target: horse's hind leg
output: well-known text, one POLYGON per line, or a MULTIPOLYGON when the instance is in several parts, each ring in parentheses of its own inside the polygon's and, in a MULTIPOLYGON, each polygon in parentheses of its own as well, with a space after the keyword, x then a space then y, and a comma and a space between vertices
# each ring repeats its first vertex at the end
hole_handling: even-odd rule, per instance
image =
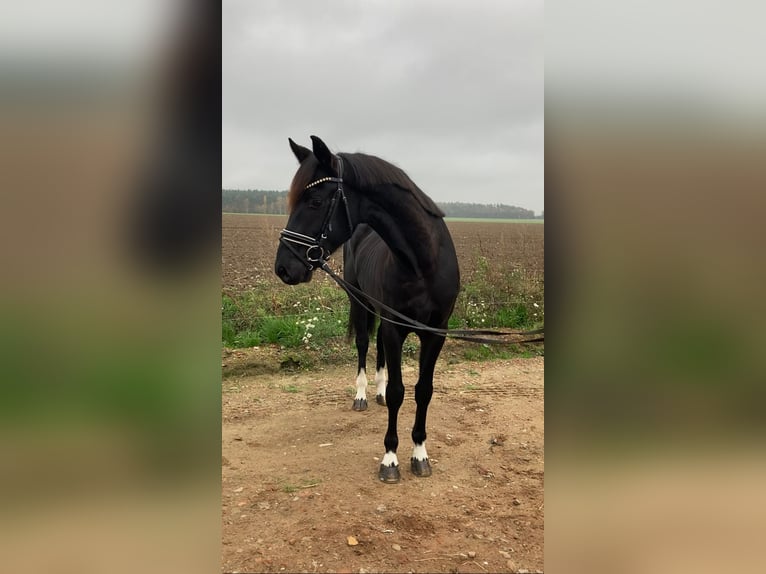
POLYGON ((397 421, 398 413, 404 398, 404 387, 401 372, 401 362, 402 346, 407 333, 399 327, 386 323, 379 333, 383 340, 388 368, 389 377, 386 400, 388 412, 388 425, 384 441, 386 451, 379 469, 379 479, 384 482, 391 483, 398 482, 400 478, 399 465, 396 453, 398 446, 397 421))
POLYGON ((375 379, 376 389, 376 401, 379 405, 386 406, 386 402, 385 397, 388 378, 385 366, 386 365, 385 352, 382 339, 381 330, 382 325, 378 326, 377 339, 377 354, 375 379))
POLYGON ((415 387, 416 413, 412 433, 412 438, 414 445, 411 461, 411 472, 417 476, 426 477, 432 473, 425 444, 427 436, 426 431, 426 419, 428 407, 433 393, 433 378, 436 361, 444 344, 444 337, 428 333, 420 334, 421 346, 418 382, 415 387))
POLYGON ((369 342, 368 323, 369 318, 367 311, 359 307, 353 308, 356 304, 352 302, 352 311, 350 320, 354 321, 355 341, 358 354, 358 365, 356 383, 356 393, 352 407, 354 411, 363 411, 367 409, 368 405, 366 393, 368 383, 366 375, 366 360, 369 342))

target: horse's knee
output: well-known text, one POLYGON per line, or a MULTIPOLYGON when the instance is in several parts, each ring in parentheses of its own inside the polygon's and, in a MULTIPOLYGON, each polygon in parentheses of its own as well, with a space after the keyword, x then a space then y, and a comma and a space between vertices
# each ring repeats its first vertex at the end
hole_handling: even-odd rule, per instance
POLYGON ((418 405, 427 405, 430 401, 432 397, 433 393, 433 383, 427 384, 423 382, 418 382, 415 387, 415 400, 418 405))
POLYGON ((403 383, 393 384, 390 380, 386 388, 385 402, 390 408, 399 408, 403 402, 405 389, 403 383))
POLYGON ((356 348, 360 356, 364 355, 365 357, 368 351, 369 343, 368 340, 357 337, 356 340, 356 348))

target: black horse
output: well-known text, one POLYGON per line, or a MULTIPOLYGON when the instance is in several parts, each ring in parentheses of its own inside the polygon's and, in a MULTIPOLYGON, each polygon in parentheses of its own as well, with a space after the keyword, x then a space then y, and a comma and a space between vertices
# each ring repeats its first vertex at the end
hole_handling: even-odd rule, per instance
MULTIPOLYGON (((324 263, 326 257, 354 236, 345 249, 345 278, 372 298, 429 327, 446 329, 459 291, 459 269, 454 246, 440 209, 401 169, 377 157, 359 153, 334 155, 318 137, 312 135, 313 151, 289 141, 300 166, 293 179, 288 196, 290 214, 287 227, 282 233, 275 263, 275 273, 286 283, 291 285, 310 281, 313 271, 324 263)), ((444 343, 444 336, 408 325, 384 309, 377 309, 382 317, 378 334, 378 371, 379 395, 383 364, 387 364, 388 383, 382 382, 386 397, 377 399, 387 405, 389 417, 384 443, 386 451, 379 469, 379 479, 385 482, 399 481, 397 418, 404 396, 401 368, 402 345, 409 332, 415 332, 421 341, 418 382, 415 386, 416 413, 412 434, 414 445, 410 468, 416 476, 430 476, 431 470, 425 445, 427 409, 432 396, 434 368, 444 343)), ((374 324, 371 302, 363 301, 365 307, 352 301, 352 322, 356 331, 359 353, 366 355, 367 340, 374 324)), ((366 404, 358 392, 354 407, 361 411, 366 404)), ((360 355, 360 376, 365 362, 360 355)))

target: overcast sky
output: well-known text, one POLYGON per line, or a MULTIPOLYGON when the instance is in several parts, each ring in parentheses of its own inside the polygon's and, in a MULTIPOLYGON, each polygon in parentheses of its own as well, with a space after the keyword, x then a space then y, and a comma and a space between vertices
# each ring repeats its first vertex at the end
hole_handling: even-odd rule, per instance
POLYGON ((543 1, 505 0, 475 2, 457 1, 273 1, 223 0, 223 188, 287 189, 297 167, 286 138, 310 147, 309 135, 318 135, 336 152, 364 152, 387 159, 405 170, 416 183, 435 200, 512 204, 539 212, 544 208, 543 1))

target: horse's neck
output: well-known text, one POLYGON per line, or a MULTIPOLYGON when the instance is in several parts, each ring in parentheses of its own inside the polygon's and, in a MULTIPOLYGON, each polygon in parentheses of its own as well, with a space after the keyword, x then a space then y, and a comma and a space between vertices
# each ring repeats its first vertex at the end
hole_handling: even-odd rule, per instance
POLYGON ((436 252, 438 244, 434 227, 434 218, 426 213, 411 193, 397 189, 391 192, 379 191, 374 194, 365 195, 361 211, 363 222, 368 224, 378 233, 394 254, 404 265, 417 275, 427 275, 433 272, 438 254, 436 252))

